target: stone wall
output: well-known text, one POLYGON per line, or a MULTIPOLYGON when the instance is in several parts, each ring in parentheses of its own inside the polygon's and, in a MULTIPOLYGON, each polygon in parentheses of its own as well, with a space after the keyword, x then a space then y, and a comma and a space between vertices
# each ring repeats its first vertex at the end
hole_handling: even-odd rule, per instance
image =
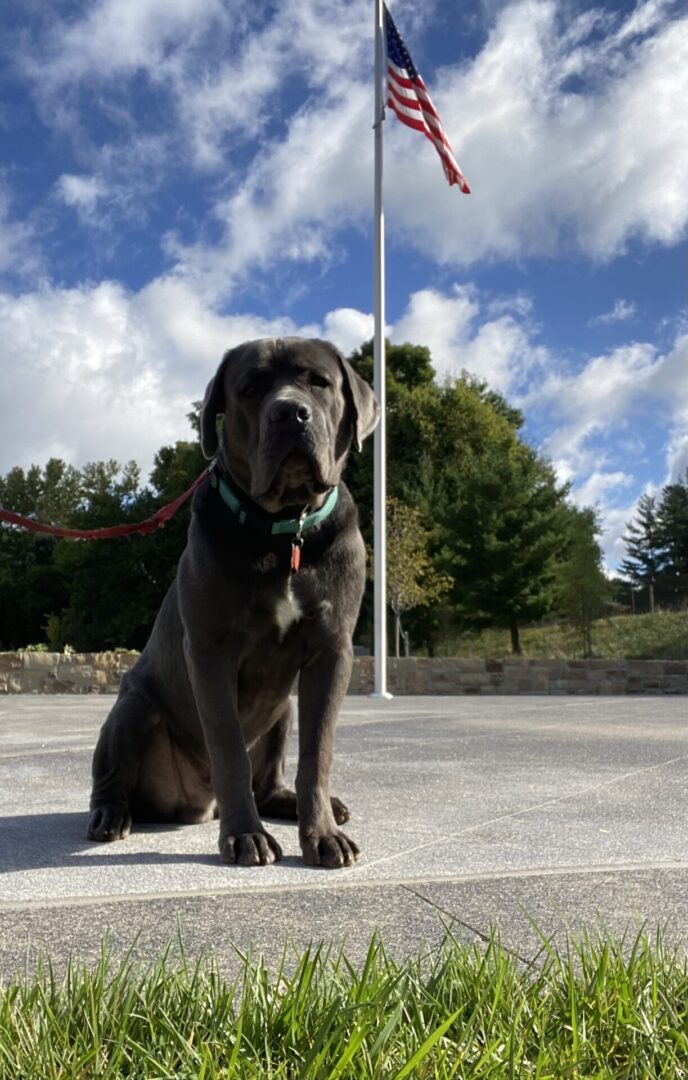
MULTIPOLYGON (((688 661, 638 660, 588 660, 462 659, 409 658, 388 660, 388 684, 390 692, 400 695, 523 694, 688 694, 688 661)), ((0 693, 116 693, 122 674, 133 666, 137 656, 127 653, 73 654, 19 652, 0 654, 0 693)), ((356 657, 349 690, 350 694, 366 694, 373 690, 373 658, 356 657)))
POLYGON ((0 693, 79 693, 116 693, 122 675, 134 665, 138 655, 124 652, 69 654, 24 651, 0 653, 0 693))
MULTIPOLYGON (((390 659, 388 665, 388 689, 394 694, 404 695, 507 694, 688 694, 688 661, 601 659, 597 660, 533 659, 465 659, 409 658, 400 660, 390 659)), ((370 693, 373 688, 373 660, 369 656, 356 659, 349 693, 370 693)))

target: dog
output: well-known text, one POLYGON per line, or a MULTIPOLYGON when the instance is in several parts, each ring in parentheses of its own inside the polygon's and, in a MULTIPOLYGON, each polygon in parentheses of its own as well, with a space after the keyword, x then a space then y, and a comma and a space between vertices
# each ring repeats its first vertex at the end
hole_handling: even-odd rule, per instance
POLYGON ((380 409, 371 389, 333 345, 316 339, 285 338, 250 341, 227 352, 205 392, 200 421, 202 451, 214 464, 194 496, 187 544, 148 641, 135 666, 123 677, 117 700, 102 727, 94 754, 88 838, 99 842, 126 838, 133 821, 199 823, 219 818, 219 855, 226 864, 265 865, 281 858, 280 846, 262 824, 261 817, 298 820, 301 851, 307 865, 334 868, 352 865, 360 856, 359 846, 338 828, 350 817, 347 807, 329 792, 335 725, 352 670, 352 637, 365 585, 366 555, 354 502, 341 477, 350 447, 358 449, 377 424, 380 409), (284 757, 292 719, 290 691, 298 674, 298 764, 294 792, 284 782, 284 757))

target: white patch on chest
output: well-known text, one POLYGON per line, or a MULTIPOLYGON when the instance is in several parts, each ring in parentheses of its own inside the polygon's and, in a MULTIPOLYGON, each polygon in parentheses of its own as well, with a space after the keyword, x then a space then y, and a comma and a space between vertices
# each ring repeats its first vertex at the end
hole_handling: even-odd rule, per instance
POLYGON ((278 599, 275 609, 275 620, 280 632, 280 637, 282 639, 292 624, 300 619, 303 613, 299 603, 292 591, 290 582, 287 586, 286 595, 278 599))

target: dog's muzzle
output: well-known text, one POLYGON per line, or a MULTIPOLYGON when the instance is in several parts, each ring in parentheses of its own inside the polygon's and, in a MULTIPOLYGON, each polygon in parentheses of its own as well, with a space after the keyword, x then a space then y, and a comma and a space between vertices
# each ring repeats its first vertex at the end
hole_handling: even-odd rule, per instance
POLYGON ((252 474, 251 495, 255 500, 268 493, 279 501, 286 492, 299 490, 299 496, 309 503, 311 494, 319 494, 333 486, 327 474, 327 444, 322 425, 311 404, 300 396, 282 394, 265 403, 260 426, 261 435, 256 464, 252 474))

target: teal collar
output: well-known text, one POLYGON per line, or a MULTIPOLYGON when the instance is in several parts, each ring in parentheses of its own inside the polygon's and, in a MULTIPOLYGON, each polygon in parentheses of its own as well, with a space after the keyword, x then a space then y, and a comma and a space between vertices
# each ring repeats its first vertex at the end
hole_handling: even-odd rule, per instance
POLYGON ((267 517, 263 519, 258 517, 246 508, 236 493, 223 476, 213 469, 210 476, 211 485, 216 489, 226 505, 238 519, 240 525, 248 524, 261 531, 274 535, 282 534, 299 536, 304 531, 320 524, 331 514, 337 504, 339 493, 337 485, 332 489, 321 507, 310 513, 307 506, 298 518, 284 519, 267 517))

